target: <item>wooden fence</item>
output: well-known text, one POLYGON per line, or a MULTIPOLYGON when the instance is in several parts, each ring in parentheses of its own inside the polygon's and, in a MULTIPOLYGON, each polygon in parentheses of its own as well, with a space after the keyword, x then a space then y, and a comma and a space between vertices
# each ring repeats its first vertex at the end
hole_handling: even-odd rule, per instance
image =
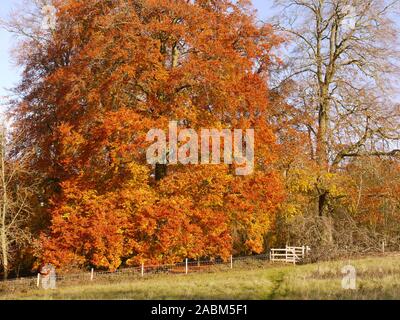
MULTIPOLYGON (((252 256, 236 257, 230 256, 230 258, 223 260, 219 258, 210 260, 193 260, 185 259, 184 262, 174 264, 154 265, 142 264, 138 266, 126 268, 122 268, 114 271, 96 271, 93 268, 85 272, 70 274, 57 274, 57 287, 77 286, 86 283, 105 283, 103 284, 113 283, 116 281, 128 281, 137 280, 140 278, 160 274, 188 274, 204 272, 217 272, 222 270, 248 267, 251 266, 264 266, 269 259, 268 254, 261 254, 252 256)), ((35 289, 43 288, 43 278, 39 273, 36 276, 24 278, 12 279, 5 281, 0 281, 0 297, 7 293, 17 292, 35 289)))
POLYGON ((286 248, 284 249, 271 249, 270 252, 270 261, 273 262, 282 262, 294 264, 298 263, 304 260, 310 250, 309 246, 295 247, 286 246, 286 248))
MULTIPOLYGON (((139 266, 127 268, 122 268, 115 271, 98 271, 91 269, 85 272, 73 274, 57 274, 57 286, 79 285, 83 283, 93 283, 97 282, 104 283, 110 283, 119 280, 130 280, 139 278, 154 274, 184 274, 202 272, 214 272, 219 271, 221 267, 224 268, 234 269, 236 264, 244 266, 250 266, 251 264, 263 266, 266 261, 277 262, 283 262, 296 264, 304 259, 310 249, 304 246, 302 247, 287 247, 284 249, 271 249, 270 255, 266 254, 253 256, 237 257, 232 256, 226 260, 219 259, 207 260, 192 260, 186 259, 182 263, 162 265, 151 265, 143 264, 139 266)), ((0 281, 0 298, 3 293, 33 289, 42 287, 42 278, 40 274, 35 275, 37 276, 32 277, 13 279, 6 281, 0 281)))

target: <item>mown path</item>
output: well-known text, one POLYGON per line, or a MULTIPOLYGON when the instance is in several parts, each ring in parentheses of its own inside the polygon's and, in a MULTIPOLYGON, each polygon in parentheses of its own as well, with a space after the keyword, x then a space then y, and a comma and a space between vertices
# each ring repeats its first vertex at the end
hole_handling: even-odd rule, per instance
POLYGON ((281 291, 284 280, 287 273, 287 271, 277 271, 276 273, 272 273, 270 276, 270 280, 273 284, 273 285, 269 294, 266 299, 269 300, 273 300, 278 298, 281 297, 282 293, 281 291))

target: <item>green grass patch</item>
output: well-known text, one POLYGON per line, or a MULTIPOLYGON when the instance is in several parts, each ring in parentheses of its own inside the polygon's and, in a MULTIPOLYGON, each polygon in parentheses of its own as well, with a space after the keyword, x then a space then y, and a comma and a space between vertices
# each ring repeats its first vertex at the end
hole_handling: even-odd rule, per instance
POLYGON ((71 284, 60 282, 57 290, 48 291, 30 288, 12 292, 2 292, 0 299, 121 299, 147 300, 148 299, 173 300, 212 299, 210 300, 231 299, 266 300, 279 299, 400 299, 400 255, 364 258, 352 260, 329 262, 299 266, 286 266, 274 265, 264 262, 258 262, 250 263, 242 262, 235 264, 233 271, 227 266, 215 268, 207 272, 187 274, 169 274, 147 275, 143 278, 137 275, 127 275, 99 278, 92 282, 86 279, 76 283, 71 284), (344 290, 341 285, 342 277, 341 268, 348 264, 353 265, 357 271, 357 290, 344 290))

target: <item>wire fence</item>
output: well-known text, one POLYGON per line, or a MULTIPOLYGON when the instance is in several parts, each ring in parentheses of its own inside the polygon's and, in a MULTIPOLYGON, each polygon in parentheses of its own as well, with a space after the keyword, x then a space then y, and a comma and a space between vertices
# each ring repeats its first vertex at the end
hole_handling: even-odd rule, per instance
MULTIPOLYGON (((137 266, 117 269, 116 271, 104 271, 92 269, 75 273, 58 273, 56 276, 56 286, 59 288, 76 285, 77 286, 88 284, 111 284, 117 282, 133 281, 166 274, 170 275, 189 274, 205 272, 211 273, 236 269, 266 267, 266 262, 271 263, 303 263, 312 262, 309 258, 309 253, 311 250, 308 246, 296 247, 292 247, 286 246, 286 249, 270 249, 269 254, 265 254, 250 256, 235 257, 231 256, 228 260, 217 259, 205 260, 191 260, 187 259, 183 262, 174 264, 166 264, 158 265, 144 264, 137 266)), ((44 288, 44 282, 45 278, 38 273, 37 276, 12 279, 4 281, 0 281, 0 297, 15 292, 26 292, 36 289, 44 288)), ((383 243, 380 253, 385 253, 385 243, 383 243)))
MULTIPOLYGON (((228 270, 251 265, 254 267, 259 266, 263 266, 266 262, 270 260, 270 255, 263 254, 261 255, 238 257, 231 257, 228 261, 220 259, 206 260, 189 260, 187 259, 183 262, 174 264, 152 265, 143 264, 139 266, 119 269, 115 271, 97 271, 93 269, 83 272, 68 274, 57 274, 56 279, 57 287, 62 287, 85 284, 113 283, 116 281, 128 281, 161 274, 168 274, 172 275, 185 274, 190 274, 204 272, 215 272, 223 270, 228 270)), ((15 292, 26 292, 30 290, 42 288, 42 282, 44 277, 37 273, 37 276, 12 279, 0 282, 0 295, 15 292)))

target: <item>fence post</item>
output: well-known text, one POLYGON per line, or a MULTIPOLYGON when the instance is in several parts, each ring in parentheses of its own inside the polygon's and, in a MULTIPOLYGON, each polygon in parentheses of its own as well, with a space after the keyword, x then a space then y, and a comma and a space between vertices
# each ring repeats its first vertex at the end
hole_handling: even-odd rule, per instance
POLYGON ((233 255, 231 255, 230 260, 231 269, 233 269, 233 255))
POLYGON ((385 240, 383 240, 382 243, 382 253, 385 253, 385 240))
POLYGON ((141 271, 141 275, 143 278, 144 274, 144 264, 142 261, 141 271))
POLYGON ((305 257, 305 246, 302 246, 302 259, 306 258, 305 257))
POLYGON ((296 249, 293 249, 293 264, 296 265, 296 249))
POLYGON ((40 273, 38 273, 37 276, 37 286, 39 289, 40 285, 40 273))
POLYGON ((91 268, 91 273, 90 280, 93 281, 94 277, 94 268, 91 268))
POLYGON ((186 257, 185 264, 185 274, 188 274, 188 260, 186 257))

